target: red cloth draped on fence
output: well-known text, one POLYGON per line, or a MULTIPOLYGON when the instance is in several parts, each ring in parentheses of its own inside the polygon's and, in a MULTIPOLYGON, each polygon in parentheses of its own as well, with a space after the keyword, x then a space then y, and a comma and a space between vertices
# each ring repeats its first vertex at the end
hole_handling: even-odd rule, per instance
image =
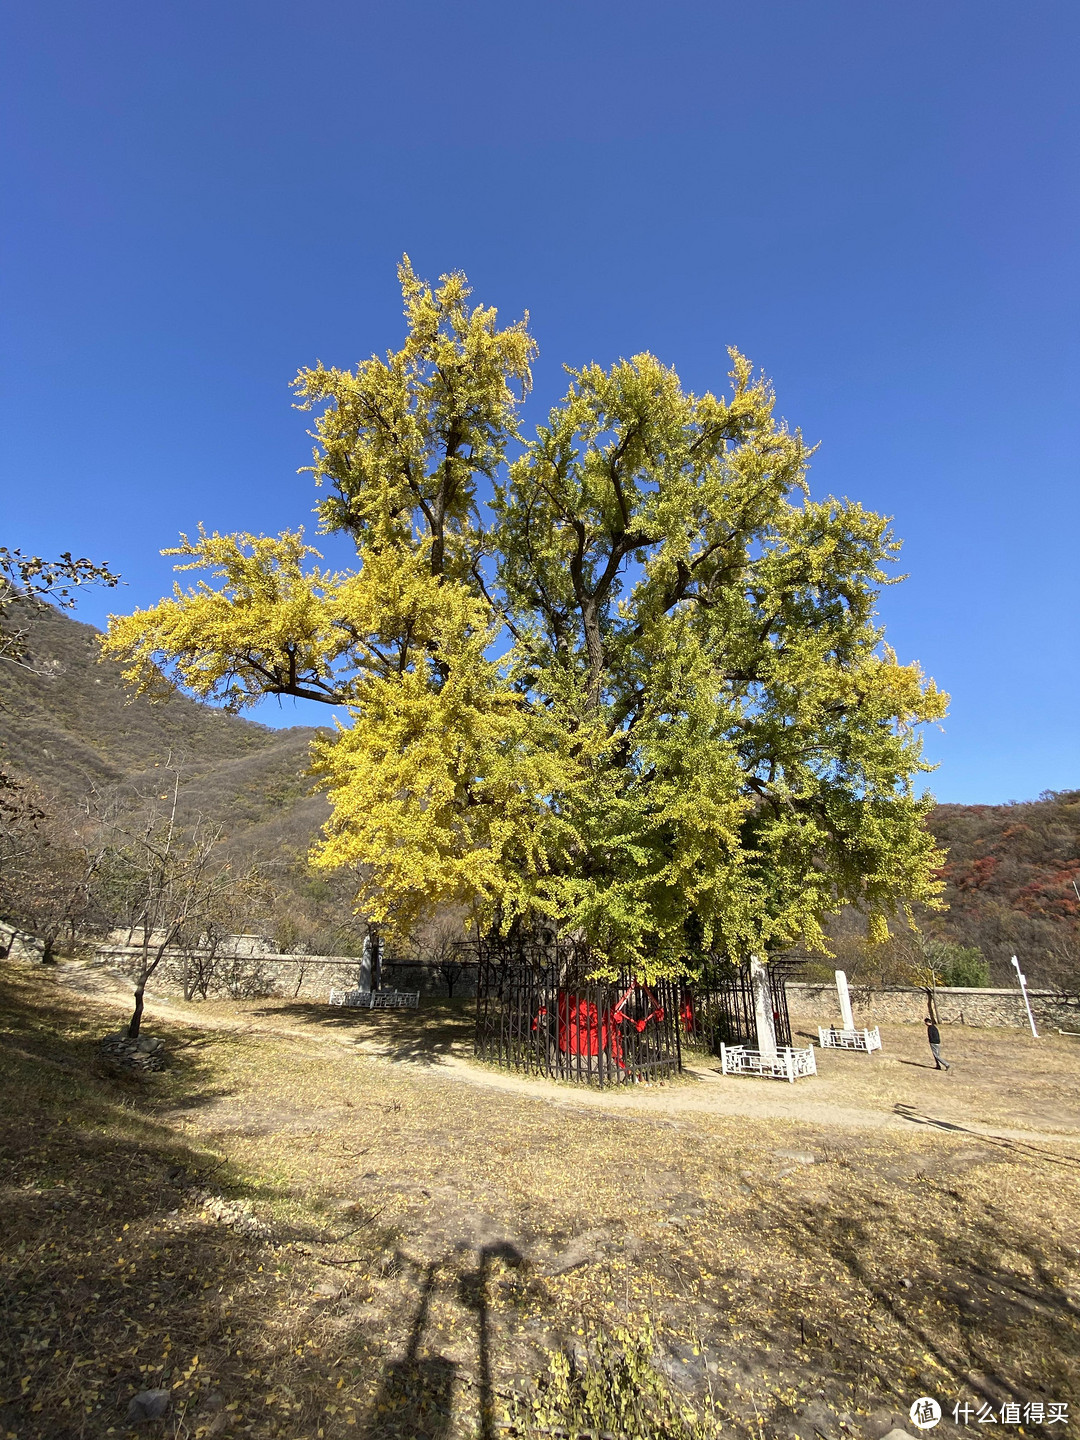
POLYGON ((617 1065, 623 1066, 623 1055, 620 1016, 572 992, 559 990, 557 1042, 560 1051, 574 1055, 595 1056, 603 1052, 609 1053, 617 1065))
MULTIPOLYGON (((560 990, 557 996, 557 1044, 560 1052, 571 1055, 594 1056, 607 1052, 620 1068, 624 1068, 622 1029, 624 1023, 633 1025, 640 1035, 651 1020, 662 1021, 665 1013, 650 990, 634 982, 613 1008, 602 1007, 572 991, 560 990), (642 990, 649 1000, 649 1009, 644 1016, 634 1017, 627 1014, 625 1007, 637 990, 642 990)), ((544 1006, 531 1024, 534 1032, 548 1013, 544 1006)))
POLYGON ((635 981, 620 999, 614 1010, 613 1014, 619 1018, 633 1024, 639 1034, 643 1032, 650 1021, 663 1022, 664 1012, 651 989, 635 981), (642 1017, 634 1017, 626 1015, 624 1007, 637 991, 643 993, 649 1002, 648 1012, 642 1017))

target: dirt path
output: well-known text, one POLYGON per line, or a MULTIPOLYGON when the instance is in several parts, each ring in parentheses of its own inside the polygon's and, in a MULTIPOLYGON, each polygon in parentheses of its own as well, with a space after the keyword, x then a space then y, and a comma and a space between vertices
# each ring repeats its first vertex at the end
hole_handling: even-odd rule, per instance
POLYGON ((654 1116, 703 1115, 795 1121, 834 1129, 909 1131, 913 1124, 950 1134, 971 1133, 982 1137, 1035 1142, 1080 1144, 1080 1125, 1075 1132, 1030 1130, 981 1125, 970 1120, 966 1123, 925 1115, 913 1109, 893 1112, 839 1105, 820 1099, 800 1087, 781 1088, 782 1082, 726 1077, 705 1066, 688 1066, 685 1074, 702 1088, 664 1088, 651 1093, 614 1091, 599 1092, 511 1075, 499 1074, 450 1055, 440 1062, 440 1072, 463 1082, 541 1099, 556 1105, 612 1113, 643 1112, 654 1116))
MULTIPOLYGON (((818 1051, 819 1076, 796 1084, 721 1075, 717 1066, 704 1062, 689 1064, 680 1083, 602 1091, 498 1071, 470 1060, 465 1028, 440 1050, 422 1043, 403 1048, 394 1011, 364 1018, 358 1029, 324 1029, 317 1023, 320 1007, 302 1007, 308 1018, 293 1024, 260 1002, 237 1002, 234 1014, 222 1014, 218 1008, 147 994, 147 1024, 158 1014, 206 1029, 272 1034, 355 1051, 453 1082, 580 1111, 691 1120, 697 1116, 798 1122, 831 1130, 911 1132, 916 1126, 926 1133, 1047 1144, 1080 1145, 1080 1091, 1073 1073, 1077 1051, 1062 1037, 1045 1038, 1039 1056, 1061 1074, 1051 1103, 1029 1072, 1026 1037, 1012 1032, 962 1031, 964 1073, 937 1072, 925 1063, 921 1033, 905 1034, 914 1027, 891 1027, 892 1053, 864 1056, 818 1051), (1071 1093, 1060 1094, 1066 1074, 1071 1081, 1071 1093), (1018 1047, 1024 1052, 1020 1064, 1011 1053, 1018 1047)), ((65 985, 122 1010, 130 1007, 130 989, 114 972, 76 962, 61 966, 56 975, 65 985)))

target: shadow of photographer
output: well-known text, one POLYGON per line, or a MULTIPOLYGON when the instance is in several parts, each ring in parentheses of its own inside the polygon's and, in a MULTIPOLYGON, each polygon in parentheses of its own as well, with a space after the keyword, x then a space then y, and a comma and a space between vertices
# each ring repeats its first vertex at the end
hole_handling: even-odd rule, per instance
MULTIPOLYGON (((403 1358, 388 1365, 362 1431, 367 1440, 407 1440, 445 1440, 452 1434, 456 1388, 469 1382, 459 1363, 441 1355, 423 1354, 423 1338, 428 1327, 432 1300, 438 1287, 439 1261, 426 1264, 419 1303, 411 1325, 403 1358)), ((506 1241, 481 1246, 476 1267, 458 1275, 455 1285, 456 1299, 477 1318, 477 1397, 480 1440, 495 1440, 489 1287, 492 1265, 496 1260, 516 1269, 524 1262, 520 1252, 506 1241)))

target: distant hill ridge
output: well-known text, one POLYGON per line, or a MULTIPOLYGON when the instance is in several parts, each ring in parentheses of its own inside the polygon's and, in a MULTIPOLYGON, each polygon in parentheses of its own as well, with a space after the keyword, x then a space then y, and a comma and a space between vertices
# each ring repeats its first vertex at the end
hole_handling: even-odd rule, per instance
POLYGON ((319 732, 313 727, 270 728, 176 694, 160 704, 133 697, 117 661, 98 659, 97 630, 50 607, 23 607, 17 623, 27 627, 31 670, 0 661, 0 765, 64 804, 78 804, 91 792, 130 791, 132 800, 153 794, 161 783, 160 768, 169 758, 182 769, 182 807, 186 817, 198 812, 222 823, 231 840, 243 839, 243 850, 253 856, 262 840, 272 852, 286 841, 303 852, 329 813, 325 797, 312 794, 308 774, 310 740, 319 732))

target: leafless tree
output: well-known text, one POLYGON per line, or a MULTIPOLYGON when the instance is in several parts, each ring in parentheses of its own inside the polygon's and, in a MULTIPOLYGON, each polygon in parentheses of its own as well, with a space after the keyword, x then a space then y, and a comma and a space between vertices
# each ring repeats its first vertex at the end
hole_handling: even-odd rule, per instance
POLYGON ((32 791, 0 771, 0 919, 8 933, 0 948, 0 955, 6 956, 15 935, 26 926, 26 911, 25 878, 27 862, 31 862, 42 845, 41 828, 47 817, 32 791))
POLYGON ((463 936, 462 916, 448 911, 437 914, 419 928, 412 940, 419 959, 433 968, 447 986, 448 997, 452 998, 455 987, 465 972, 466 964, 462 957, 461 943, 463 936))
MULTIPOLYGON (((54 807, 44 804, 33 788, 0 768, 0 914, 11 931, 28 930, 43 942, 43 959, 52 960, 60 935, 68 929, 73 935, 88 913, 91 882, 101 862, 101 854, 86 844, 54 807)), ((28 648, 28 634, 33 617, 52 603, 66 610, 74 607, 73 588, 90 583, 116 587, 120 578, 107 567, 67 553, 52 561, 0 545, 0 663, 34 669, 28 648)))
POLYGON ((27 651, 27 622, 48 600, 63 609, 73 609, 75 601, 71 588, 89 584, 103 584, 111 588, 117 586, 120 577, 110 571, 107 565, 99 565, 85 558, 75 558, 67 551, 55 561, 27 554, 19 550, 0 545, 0 660, 30 668, 27 651))
POLYGON ((101 872, 101 905, 127 928, 138 950, 135 974, 134 1010, 127 1032, 132 1039, 139 1036, 146 984, 169 951, 194 951, 212 922, 218 919, 232 883, 231 865, 221 852, 222 829, 198 821, 190 831, 182 831, 176 821, 181 772, 174 768, 172 791, 165 815, 151 809, 134 832, 121 833, 108 850, 101 872))
POLYGON ((202 927, 195 936, 195 944, 185 949, 183 964, 183 991, 185 1000, 190 1001, 197 995, 206 1000, 222 962, 224 949, 230 937, 230 927, 220 919, 204 919, 202 927))
POLYGON ((106 850, 96 826, 88 821, 79 828, 78 819, 39 794, 33 786, 22 784, 0 773, 0 918, 11 933, 29 933, 41 945, 42 960, 52 961, 65 934, 73 944, 78 936, 95 930, 94 883, 106 850))

